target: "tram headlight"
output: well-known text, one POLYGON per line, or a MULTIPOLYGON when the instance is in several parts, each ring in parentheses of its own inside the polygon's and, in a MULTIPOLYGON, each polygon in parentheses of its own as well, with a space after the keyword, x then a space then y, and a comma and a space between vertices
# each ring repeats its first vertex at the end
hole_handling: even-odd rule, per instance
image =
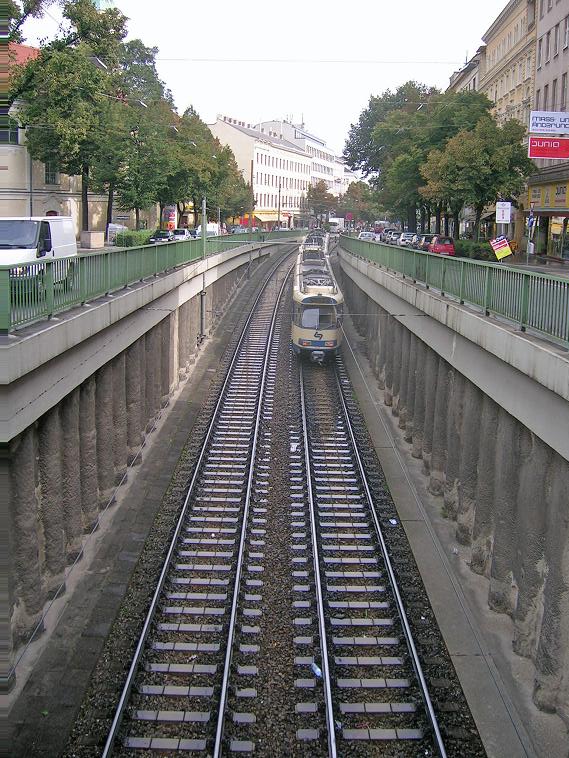
POLYGON ((328 347, 333 347, 336 345, 336 341, 334 340, 330 340, 325 342, 325 346, 328 347))

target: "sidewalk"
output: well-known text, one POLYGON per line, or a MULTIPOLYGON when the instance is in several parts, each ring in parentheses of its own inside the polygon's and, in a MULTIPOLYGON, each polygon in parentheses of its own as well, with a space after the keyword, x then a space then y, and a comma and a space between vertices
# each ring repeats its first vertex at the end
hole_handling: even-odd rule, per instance
POLYGON ((504 259, 504 263, 509 266, 533 272, 569 278, 569 258, 566 263, 560 263, 551 261, 546 263, 536 259, 536 256, 529 256, 529 264, 527 261, 527 257, 525 253, 517 253, 510 258, 504 259))

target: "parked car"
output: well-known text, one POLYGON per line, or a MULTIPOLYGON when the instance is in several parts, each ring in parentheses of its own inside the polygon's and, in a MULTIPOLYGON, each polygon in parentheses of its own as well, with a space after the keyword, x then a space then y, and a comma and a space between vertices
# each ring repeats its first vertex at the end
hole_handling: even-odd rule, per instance
POLYGON ((428 247, 435 235, 433 234, 425 234, 420 237, 417 245, 417 249, 425 251, 428 251, 428 247))
POLYGON ((174 241, 174 234, 172 230, 156 230, 150 238, 149 241, 150 244, 165 243, 174 241))
POLYGON ((428 247, 429 252, 443 255, 454 256, 455 254, 455 248, 453 239, 450 237, 435 235, 428 247))
POLYGON ((187 228, 180 228, 178 229, 174 229, 173 234, 173 238, 178 241, 188 240, 192 238, 192 236, 187 228))
POLYGON ((410 232, 402 232, 396 241, 399 246, 404 247, 410 247, 414 236, 414 234, 410 232))
POLYGON ((375 238, 375 234, 373 232, 365 231, 364 232, 360 232, 357 239, 374 242, 375 238))
POLYGON ((390 230, 385 236, 385 242, 388 244, 395 244, 396 239, 400 236, 400 232, 396 230, 390 230))
POLYGON ((392 228, 385 229, 383 233, 383 241, 387 241, 393 237, 397 237, 400 235, 401 231, 402 230, 398 229, 391 227, 392 228))

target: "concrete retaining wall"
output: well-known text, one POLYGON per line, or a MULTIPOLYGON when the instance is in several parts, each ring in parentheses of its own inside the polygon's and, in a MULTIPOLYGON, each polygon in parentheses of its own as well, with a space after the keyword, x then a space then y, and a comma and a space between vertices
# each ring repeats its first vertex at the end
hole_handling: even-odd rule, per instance
MULTIPOLYGON (((488 606, 497 612, 510 615, 514 623, 513 650, 532 660, 535 666, 534 702, 543 710, 556 711, 569 723, 569 462, 476 384, 476 346, 469 361, 464 359, 460 370, 438 352, 438 337, 429 338, 428 315, 415 319, 404 301, 394 306, 391 293, 380 286, 364 284, 368 292, 357 285, 354 264, 347 257, 342 262, 341 286, 357 330, 365 338, 369 359, 384 395, 384 403, 398 419, 398 423, 414 457, 421 459, 430 492, 440 498, 442 514, 456 522, 456 539, 470 548, 469 567, 488 579, 488 606), (416 336, 420 327, 423 338, 416 336)), ((536 381, 524 400, 538 408, 552 428, 558 423, 548 399, 552 393, 536 381)), ((497 367, 488 380, 501 375, 497 367)))
MULTIPOLYGON (((9 670, 13 647, 27 639, 40 620, 46 603, 65 583, 65 570, 78 556, 85 535, 96 528, 98 513, 111 502, 116 486, 122 481, 161 409, 168 404, 173 393, 190 372, 203 338, 213 331, 249 265, 244 258, 238 267, 218 269, 218 278, 197 273, 197 286, 185 280, 186 293, 169 294, 169 304, 177 301, 176 307, 161 308, 158 300, 148 329, 130 342, 124 339, 126 318, 84 342, 80 342, 45 365, 44 377, 38 381, 50 388, 58 383, 52 379, 54 370, 68 381, 81 364, 85 349, 100 366, 72 387, 56 403, 3 445, 2 470, 9 488, 8 613, 2 620, 7 646, 3 646, 3 671, 9 670), (113 346, 108 355, 94 348, 98 344, 113 346), (67 362, 60 367, 56 366, 58 360, 67 362)), ((30 377, 24 373, 5 393, 20 396, 30 377)), ((4 687, 11 686, 4 676, 4 687)))

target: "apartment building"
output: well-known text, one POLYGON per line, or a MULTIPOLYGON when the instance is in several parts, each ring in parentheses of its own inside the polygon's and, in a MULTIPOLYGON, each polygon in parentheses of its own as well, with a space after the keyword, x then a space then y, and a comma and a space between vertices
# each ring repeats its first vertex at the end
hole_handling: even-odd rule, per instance
POLYGON ((288 140, 277 131, 269 128, 261 128, 227 116, 218 115, 215 123, 208 125, 212 133, 224 145, 229 146, 234 154, 238 166, 247 182, 252 182, 255 202, 255 224, 270 226, 279 221, 289 227, 300 226, 308 221, 308 211, 306 197, 310 183, 312 162, 310 156, 296 144, 288 140))
POLYGON ((314 135, 307 130, 304 123, 295 124, 286 120, 261 121, 257 126, 262 132, 276 134, 294 144, 311 158, 310 184, 314 186, 321 181, 325 184, 329 192, 336 196, 345 192, 344 174, 339 182, 340 172, 337 163, 339 158, 323 139, 314 135))
MULTIPOLYGON (((536 30, 537 35, 534 111, 569 112, 569 3, 565 0, 539 0, 537 9, 536 30)), ((569 182, 569 160, 537 159, 535 162, 540 170, 528 180, 528 206, 532 208, 535 221, 535 227, 533 239, 537 253, 569 258, 569 194, 567 190, 569 182)))
MULTIPOLYGON (((482 37, 484 43, 460 71, 453 73, 447 91, 477 90, 486 95, 493 104, 493 114, 499 124, 511 119, 516 119, 527 126, 532 106, 534 89, 536 45, 536 13, 535 0, 510 0, 482 37)), ((520 244, 525 231, 527 206, 526 193, 518 201, 518 209, 512 217, 512 223, 502 228, 503 232, 520 244)), ((485 208, 482 218, 490 235, 496 233, 495 220, 495 205, 485 208)), ((473 213, 466 209, 464 221, 468 224, 473 218, 473 213)))

